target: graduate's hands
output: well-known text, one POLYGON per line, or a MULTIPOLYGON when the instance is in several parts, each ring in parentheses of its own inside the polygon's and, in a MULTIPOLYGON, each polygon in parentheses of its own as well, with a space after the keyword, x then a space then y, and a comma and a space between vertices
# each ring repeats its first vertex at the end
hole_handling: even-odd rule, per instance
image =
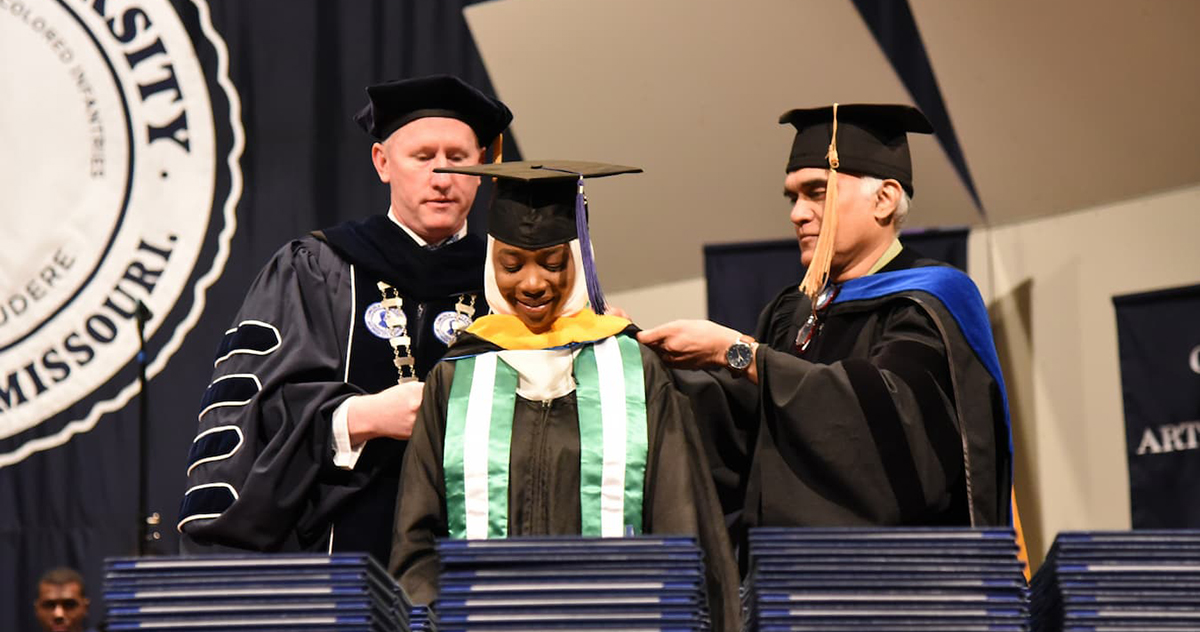
POLYGON ((726 367, 726 351, 741 336, 740 332, 706 320, 676 320, 657 327, 639 332, 637 336, 639 341, 653 349, 667 365, 678 368, 691 369, 706 369, 726 367))
POLYGON ((418 381, 410 381, 390 387, 378 393, 355 397, 350 400, 348 412, 347 423, 352 445, 357 445, 372 438, 385 437, 406 440, 411 437, 415 424, 416 416, 422 400, 424 384, 418 381))

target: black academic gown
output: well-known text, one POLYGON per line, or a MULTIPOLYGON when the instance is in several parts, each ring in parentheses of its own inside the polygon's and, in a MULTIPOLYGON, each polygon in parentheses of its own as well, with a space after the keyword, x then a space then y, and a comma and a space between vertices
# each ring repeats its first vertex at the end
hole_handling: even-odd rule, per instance
MULTIPOLYGON (((676 534, 697 536, 705 555, 710 610, 715 630, 740 630, 737 569, 723 524, 719 505, 687 401, 673 387, 669 374, 653 352, 641 345, 646 395, 648 452, 645 476, 643 532, 649 534, 676 534)), ((508 528, 510 536, 575 535, 581 532, 580 481, 580 454, 575 392, 545 404, 517 397, 513 421, 509 480, 508 528)), ((403 469, 404 485, 398 505, 395 540, 390 569, 415 603, 429 603, 436 598, 438 567, 434 540, 448 536, 443 451, 448 400, 455 368, 454 362, 444 361, 431 371, 403 469)), ((451 348, 449 356, 461 357, 499 349, 469 333, 451 348)))
POLYGON ((445 326, 461 294, 473 295, 480 314, 487 312, 481 289, 485 245, 473 235, 433 251, 420 247, 402 230, 383 215, 342 224, 284 246, 258 275, 220 347, 212 381, 202 401, 197 437, 189 453, 187 490, 179 513, 184 552, 201 553, 229 548, 259 551, 316 551, 335 550, 367 551, 385 563, 391 547, 391 526, 405 442, 384 438, 368 441, 353 471, 334 466, 331 421, 333 411, 350 396, 377 392, 397 384, 397 372, 385 329, 367 326, 368 311, 379 322, 380 279, 390 283, 401 295, 418 376, 423 377, 447 349, 434 327, 445 326))
MULTIPOLYGON (((1007 409, 993 349, 977 351, 965 336, 964 327, 972 327, 974 339, 992 343, 985 316, 973 320, 926 290, 893 287, 880 295, 833 303, 824 316, 824 327, 803 356, 793 350, 797 332, 812 310, 809 299, 792 286, 779 294, 761 314, 756 337, 760 342, 756 357, 759 385, 718 372, 676 372, 681 387, 692 396, 722 499, 737 540, 755 526, 928 525, 1009 525, 1011 462, 1007 409)), ((876 275, 881 281, 886 273, 938 265, 905 249, 876 275)), ((973 284, 960 272, 954 288, 983 305, 973 284)))

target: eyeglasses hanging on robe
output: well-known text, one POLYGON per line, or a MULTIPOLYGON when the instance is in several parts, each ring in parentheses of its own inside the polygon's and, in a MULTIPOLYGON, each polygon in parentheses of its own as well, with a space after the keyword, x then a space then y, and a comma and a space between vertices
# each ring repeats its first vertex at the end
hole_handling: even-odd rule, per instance
POLYGON ((821 316, 832 303, 840 290, 840 286, 832 284, 827 284, 818 295, 811 313, 798 332, 795 342, 794 347, 797 354, 803 355, 817 336, 823 324, 821 316))

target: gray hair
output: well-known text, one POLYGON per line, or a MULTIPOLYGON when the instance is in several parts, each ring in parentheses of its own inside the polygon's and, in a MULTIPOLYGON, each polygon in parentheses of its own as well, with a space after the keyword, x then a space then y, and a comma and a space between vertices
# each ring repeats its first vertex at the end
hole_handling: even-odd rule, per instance
MULTIPOLYGON (((902 195, 896 205, 893 215, 893 225, 898 232, 907 217, 911 204, 911 198, 907 192, 902 189, 902 195)), ((873 196, 879 193, 883 185, 883 180, 869 176, 859 176, 861 187, 861 194, 868 196, 873 196)))

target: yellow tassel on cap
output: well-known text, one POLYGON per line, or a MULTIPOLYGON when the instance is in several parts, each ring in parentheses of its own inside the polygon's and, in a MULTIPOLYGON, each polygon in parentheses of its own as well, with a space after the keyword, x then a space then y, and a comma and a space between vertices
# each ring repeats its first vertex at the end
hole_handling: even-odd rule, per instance
MULTIPOLYGON (((492 153, 492 163, 497 164, 502 162, 503 152, 503 132, 499 132, 491 147, 492 153)), ((491 179, 493 186, 489 203, 489 208, 495 199, 497 193, 497 189, 494 185, 498 182, 498 178, 493 176, 491 179)))
POLYGON ((815 304, 817 296, 828 281, 834 250, 838 220, 837 207, 837 182, 839 162, 836 145, 837 131, 837 115, 838 103, 833 103, 833 120, 831 140, 827 154, 829 169, 821 227, 815 248, 813 258, 800 285, 800 291, 809 296, 810 300, 815 304))

